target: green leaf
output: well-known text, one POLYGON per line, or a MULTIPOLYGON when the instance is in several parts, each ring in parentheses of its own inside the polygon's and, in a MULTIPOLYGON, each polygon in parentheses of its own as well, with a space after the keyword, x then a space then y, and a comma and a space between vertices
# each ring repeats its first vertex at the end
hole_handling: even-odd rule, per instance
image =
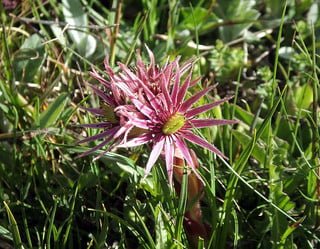
POLYGON ((169 240, 169 234, 167 230, 165 225, 167 222, 163 217, 164 215, 161 209, 162 209, 160 204, 158 204, 155 208, 154 214, 155 218, 155 223, 156 231, 155 229, 156 235, 156 249, 168 248, 169 240))
POLYGON ((27 38, 21 47, 14 55, 13 61, 13 65, 15 77, 18 81, 33 82, 36 74, 39 70, 44 60, 45 49, 40 36, 38 34, 34 34, 27 38))
POLYGON ((232 41, 240 35, 247 29, 251 26, 254 21, 261 15, 257 10, 253 9, 256 1, 254 0, 237 0, 225 1, 221 0, 218 1, 219 5, 219 9, 220 15, 224 21, 233 24, 231 25, 225 25, 221 27, 219 31, 220 31, 221 37, 225 42, 232 41))
POLYGON ((200 7, 190 8, 192 7, 181 8, 182 20, 182 22, 180 23, 178 28, 182 31, 186 29, 194 31, 197 27, 199 35, 200 34, 204 34, 209 32, 215 28, 216 28, 219 21, 219 19, 213 12, 209 12, 208 9, 207 9, 200 7))
POLYGON ((304 86, 298 87, 294 93, 296 106, 300 109, 308 109, 313 101, 313 92, 312 88, 309 84, 305 84, 304 86))
POLYGON ((61 114, 63 112, 66 105, 69 99, 67 93, 66 93, 57 97, 55 101, 49 105, 49 106, 45 111, 41 113, 40 118, 40 128, 46 128, 55 125, 61 114))
MULTIPOLYGON (((265 146, 260 145, 262 144, 256 143, 252 152, 252 156, 256 159, 262 164, 264 163, 265 159, 265 154, 266 150, 265 146)), ((251 142, 252 138, 251 136, 247 135, 244 133, 236 130, 232 130, 232 133, 241 144, 244 147, 251 142)))
POLYGON ((292 248, 293 248, 292 245, 291 245, 287 247, 286 245, 286 241, 289 236, 298 228, 300 224, 304 221, 305 217, 303 217, 296 222, 288 226, 284 233, 282 234, 280 242, 279 249, 292 248))
POLYGON ((82 6, 81 1, 75 0, 62 0, 62 9, 64 16, 65 20, 69 25, 76 26, 76 30, 68 30, 68 33, 73 42, 76 46, 78 52, 83 56, 87 58, 94 54, 96 50, 97 46, 97 41, 92 35, 88 34, 88 28, 84 27, 88 25, 88 16, 84 11, 82 6))

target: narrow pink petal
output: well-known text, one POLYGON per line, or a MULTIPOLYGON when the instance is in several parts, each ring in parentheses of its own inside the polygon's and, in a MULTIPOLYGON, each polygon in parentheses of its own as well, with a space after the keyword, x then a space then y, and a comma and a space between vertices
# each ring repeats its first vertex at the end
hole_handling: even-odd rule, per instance
POLYGON ((187 78, 184 83, 179 90, 177 97, 177 100, 176 105, 180 105, 181 103, 184 99, 187 91, 190 85, 190 83, 192 75, 192 70, 191 70, 187 78))
POLYGON ((171 93, 171 97, 173 105, 175 106, 177 102, 177 98, 179 89, 180 79, 180 74, 179 65, 177 61, 172 62, 175 63, 176 72, 175 73, 175 80, 171 93))
POLYGON ((143 83, 140 84, 143 89, 146 96, 152 107, 156 110, 159 110, 157 109, 161 108, 161 106, 158 100, 157 99, 157 98, 150 89, 150 88, 143 83))
POLYGON ((152 74, 153 77, 155 74, 155 60, 154 55, 147 45, 144 46, 146 47, 150 60, 150 67, 152 74))
POLYGON ((181 106, 179 111, 183 113, 187 111, 190 107, 202 97, 214 88, 212 87, 208 87, 197 93, 185 101, 181 106))
POLYGON ((235 124, 239 122, 235 120, 216 119, 196 119, 194 120, 189 120, 188 122, 190 123, 190 127, 199 128, 207 127, 212 126, 224 125, 235 124))
POLYGON ((162 71, 163 71, 162 77, 160 77, 164 79, 164 84, 163 86, 168 89, 169 89, 171 81, 172 73, 173 73, 174 63, 168 63, 168 58, 165 66, 164 64, 162 71))
POLYGON ((112 78, 114 75, 114 73, 112 69, 109 64, 109 57, 107 56, 104 61, 104 63, 105 69, 107 73, 109 76, 110 77, 112 78))
POLYGON ((194 116, 207 111, 229 100, 234 97, 227 97, 225 98, 208 104, 194 108, 188 111, 187 110, 186 117, 189 118, 190 118, 194 116))
POLYGON ((133 94, 132 89, 129 88, 128 85, 122 82, 118 82, 114 84, 116 85, 116 86, 123 91, 123 93, 129 97, 134 97, 134 92, 133 94))
POLYGON ((101 90, 96 87, 92 85, 90 85, 90 86, 95 93, 96 94, 104 101, 110 106, 115 106, 115 103, 112 97, 109 96, 101 90))
POLYGON ((131 139, 125 143, 120 144, 116 147, 124 148, 131 147, 133 147, 145 144, 152 141, 152 134, 148 133, 149 134, 145 134, 138 136, 140 137, 136 137, 132 139, 131 139))
POLYGON ((177 148, 180 150, 187 163, 191 168, 195 168, 194 161, 193 161, 189 150, 187 146, 183 140, 178 137, 177 137, 173 140, 175 140, 177 148))
POLYGON ((174 150, 174 146, 170 137, 166 137, 165 142, 165 156, 167 172, 169 180, 169 183, 171 187, 173 183, 173 163, 174 150))
POLYGON ((105 110, 97 108, 91 108, 81 107, 81 109, 83 109, 92 113, 99 116, 104 116, 105 114, 105 110))
POLYGON ((197 144, 202 147, 204 147, 216 154, 223 158, 227 159, 227 157, 219 150, 213 145, 209 143, 205 140, 200 137, 193 134, 192 132, 188 131, 184 131, 180 133, 181 136, 186 139, 193 143, 197 144))
POLYGON ((165 76, 164 76, 162 77, 161 77, 159 82, 160 84, 160 88, 164 97, 165 101, 163 101, 163 103, 166 109, 167 110, 171 112, 172 112, 173 108, 173 105, 171 97, 168 90, 169 88, 169 87, 166 82, 165 76))
POLYGON ((185 62, 184 63, 180 68, 180 72, 181 76, 189 70, 197 60, 196 60, 193 58, 190 59, 185 62))
POLYGON ((139 119, 137 118, 133 118, 135 119, 130 120, 130 123, 135 126, 143 129, 149 129, 148 121, 139 119))
POLYGON ((116 102, 116 106, 121 105, 125 102, 123 100, 126 96, 123 95, 125 94, 122 94, 115 84, 112 84, 111 87, 111 93, 112 91, 114 101, 116 102))
POLYGON ((96 146, 85 152, 76 157, 77 158, 84 157, 90 154, 95 151, 100 149, 110 142, 112 139, 112 137, 108 137, 106 140, 96 146))
POLYGON ((78 127, 93 128, 98 128, 96 129, 105 128, 110 126, 113 124, 110 122, 99 122, 101 123, 85 124, 80 124, 76 126, 78 127))
POLYGON ((83 153, 76 157, 77 158, 83 157, 88 155, 95 151, 100 149, 111 141, 113 138, 112 134, 111 134, 104 140, 106 141, 104 141, 96 146, 95 146, 89 150, 83 153))
POLYGON ((183 156, 186 161, 188 166, 191 167, 192 170, 201 182, 205 185, 205 183, 197 171, 197 168, 196 163, 193 158, 190 152, 190 151, 187 146, 183 140, 184 139, 177 138, 175 139, 177 147, 181 152, 183 156))
POLYGON ((190 82, 190 87, 192 87, 198 83, 202 78, 201 76, 197 78, 190 82))
POLYGON ((153 165, 154 165, 158 158, 160 154, 163 149, 165 139, 163 138, 162 137, 159 141, 154 144, 148 160, 147 165, 145 171, 145 175, 148 175, 150 172, 153 165))
POLYGON ((108 88, 110 87, 110 82, 108 81, 104 78, 93 68, 92 67, 92 72, 90 72, 90 75, 97 80, 102 84, 108 88))
POLYGON ((133 98, 131 100, 132 102, 140 112, 150 119, 152 119, 152 115, 154 114, 154 111, 150 108, 147 106, 147 103, 143 103, 137 99, 133 98))
POLYGON ((105 137, 110 136, 110 135, 115 133, 119 128, 120 127, 114 127, 114 128, 107 130, 95 135, 88 137, 77 142, 77 144, 84 143, 96 140, 98 140, 105 137))
POLYGON ((126 125, 121 126, 118 130, 113 136, 114 139, 117 139, 124 134, 129 127, 127 127, 127 123, 126 125))

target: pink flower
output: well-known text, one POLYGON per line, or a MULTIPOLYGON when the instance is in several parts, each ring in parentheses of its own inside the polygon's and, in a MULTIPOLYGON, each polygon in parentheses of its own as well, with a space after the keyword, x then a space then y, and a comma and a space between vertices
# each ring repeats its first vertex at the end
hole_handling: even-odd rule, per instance
POLYGON ((119 63, 120 72, 114 73, 107 63, 105 65, 109 80, 104 79, 94 71, 92 75, 106 88, 107 93, 95 87, 93 89, 103 102, 101 108, 89 110, 95 114, 104 116, 106 120, 98 124, 87 125, 88 127, 105 129, 102 133, 82 140, 84 142, 104 138, 104 141, 89 151, 84 153, 85 155, 108 144, 115 145, 119 147, 131 147, 151 143, 152 149, 146 167, 146 174, 148 174, 160 155, 164 154, 169 180, 172 184, 174 149, 180 150, 187 163, 196 173, 195 166, 188 147, 186 141, 199 145, 211 151, 221 157, 225 157, 220 150, 202 138, 194 134, 193 129, 238 123, 234 120, 216 119, 197 119, 196 116, 209 110, 231 99, 225 98, 221 100, 201 106, 193 107, 196 102, 214 87, 209 87, 197 92, 192 96, 186 99, 187 90, 198 83, 200 79, 192 80, 193 61, 188 61, 179 67, 179 57, 172 62, 168 62, 161 68, 156 65, 153 53, 147 48, 150 59, 150 66, 145 65, 139 57, 135 70, 131 70, 123 64, 119 63), (188 72, 183 82, 182 77, 188 72))
POLYGON ((136 74, 120 63, 120 66, 123 72, 121 81, 115 83, 130 99, 136 110, 131 112, 127 112, 129 122, 146 131, 118 146, 123 147, 127 147, 136 146, 152 142, 152 149, 146 167, 146 174, 148 174, 162 152, 164 152, 167 170, 170 183, 172 182, 174 149, 176 148, 180 150, 188 165, 195 169, 195 166, 191 156, 190 151, 185 141, 188 141, 206 148, 221 157, 225 157, 220 150, 202 138, 193 133, 193 129, 219 125, 234 124, 238 122, 234 120, 214 119, 195 119, 196 116, 213 108, 229 100, 231 98, 225 98, 216 102, 197 107, 192 107, 198 100, 210 91, 213 87, 206 88, 198 92, 186 100, 185 97, 188 89, 198 83, 200 79, 191 80, 192 72, 193 62, 189 61, 180 67, 177 59, 170 63, 166 63, 161 69, 155 65, 154 54, 148 49, 151 64, 147 68, 140 59, 137 64, 137 72, 136 74), (189 71, 189 74, 181 85, 181 76, 189 71))
POLYGON ((104 91, 92 85, 90 85, 95 94, 101 99, 100 108, 83 108, 104 120, 98 123, 92 124, 85 124, 80 126, 90 128, 105 129, 101 133, 84 139, 79 141, 78 143, 84 143, 97 140, 103 140, 103 141, 89 150, 81 154, 79 157, 82 157, 102 148, 107 145, 109 145, 109 149, 111 148, 110 144, 117 145, 123 138, 128 136, 128 134, 135 126, 129 123, 125 120, 125 116, 117 115, 116 108, 126 104, 126 100, 128 99, 116 86, 114 83, 117 79, 113 79, 116 77, 110 67, 106 59, 105 62, 105 68, 110 80, 107 80, 100 75, 94 69, 92 73, 91 71, 91 76, 99 81, 104 87, 104 91))

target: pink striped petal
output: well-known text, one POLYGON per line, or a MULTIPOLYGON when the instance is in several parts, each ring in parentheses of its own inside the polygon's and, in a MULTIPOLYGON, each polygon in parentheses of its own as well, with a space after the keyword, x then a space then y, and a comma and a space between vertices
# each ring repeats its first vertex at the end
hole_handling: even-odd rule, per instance
POLYGON ((100 149, 110 142, 113 138, 112 134, 110 134, 110 136, 105 139, 106 140, 101 143, 95 146, 89 150, 83 153, 76 157, 77 158, 83 157, 88 155, 95 151, 100 149))
POLYGON ((192 132, 188 131, 183 131, 182 133, 181 131, 181 136, 186 139, 193 143, 194 143, 202 147, 208 148, 207 149, 223 158, 227 159, 227 157, 219 150, 213 145, 209 143, 205 140, 200 137, 193 134, 192 132))
POLYGON ((109 88, 111 83, 104 78, 93 68, 92 67, 92 72, 90 72, 90 75, 97 80, 106 87, 109 88))
POLYGON ((156 73, 155 68, 155 60, 154 55, 147 45, 145 43, 145 46, 147 50, 150 60, 150 67, 152 75, 153 77, 156 73))
POLYGON ((190 83, 192 75, 192 68, 187 78, 184 83, 179 90, 178 94, 177 99, 176 105, 180 105, 181 103, 184 99, 187 91, 190 85, 190 83))
POLYGON ((194 108, 188 111, 187 110, 186 117, 188 118, 192 118, 194 116, 207 111, 229 100, 234 97, 227 97, 225 98, 208 104, 194 108))
POLYGON ((175 62, 176 71, 175 80, 171 93, 171 97, 173 105, 176 105, 177 101, 178 92, 179 90, 180 78, 180 74, 179 65, 177 61, 173 61, 175 62))
POLYGON ((202 178, 199 174, 197 170, 197 166, 198 162, 196 161, 197 159, 193 156, 185 143, 182 139, 176 139, 175 142, 176 140, 177 150, 178 148, 181 152, 183 156, 186 161, 188 166, 191 167, 192 170, 201 182, 205 185, 205 183, 202 178))
POLYGON ((147 117, 152 120, 154 112, 152 109, 147 106, 147 103, 143 103, 137 99, 133 98, 131 100, 134 105, 135 105, 137 109, 147 117))
POLYGON ((110 136, 111 134, 115 134, 116 132, 119 128, 118 126, 116 127, 115 127, 109 130, 104 131, 98 134, 88 137, 77 142, 77 144, 84 143, 92 141, 101 139, 102 138, 110 136))
POLYGON ((183 64, 180 68, 180 72, 181 76, 189 70, 197 60, 197 59, 192 58, 190 59, 183 63, 183 64))
POLYGON ((132 89, 129 88, 128 85, 122 82, 118 82, 114 84, 120 89, 129 97, 134 97, 134 92, 133 94, 132 89))
POLYGON ((110 77, 112 78, 114 75, 114 73, 112 69, 109 64, 109 57, 107 56, 104 61, 104 63, 105 69, 107 73, 109 76, 110 77))
POLYGON ((190 120, 188 121, 190 126, 186 126, 188 127, 195 128, 202 128, 212 126, 224 125, 235 124, 239 122, 235 120, 216 119, 196 119, 194 120, 190 120))
POLYGON ((134 118, 130 120, 130 123, 135 126, 143 129, 149 129, 148 121, 139 119, 138 118, 134 118))
POLYGON ((196 167, 192 158, 189 150, 187 146, 183 140, 177 137, 173 140, 175 140, 177 148, 180 150, 187 163, 191 168, 195 168, 196 167))
POLYGON ((112 97, 109 96, 101 90, 96 87, 92 85, 89 85, 95 93, 96 94, 105 102, 110 106, 114 107, 115 105, 115 103, 112 97))
POLYGON ((174 146, 170 137, 166 137, 165 142, 165 156, 167 172, 169 180, 169 183, 171 187, 173 183, 173 162, 174 150, 174 146))
POLYGON ((104 116, 105 114, 105 110, 97 108, 91 108, 81 107, 81 108, 94 114, 100 116, 104 116))
MULTIPOLYGON (((162 71, 163 69, 163 73, 161 79, 162 77, 164 81, 163 83, 163 87, 166 87, 164 88, 169 89, 170 87, 171 79, 174 67, 174 62, 173 64, 172 62, 167 65, 163 66, 162 71)), ((168 63, 168 58, 167 61, 166 63, 168 63)))
POLYGON ((141 88, 142 87, 147 98, 151 105, 155 110, 160 110, 158 109, 162 107, 161 106, 158 100, 157 99, 157 98, 149 88, 145 84, 141 84, 141 88))
POLYGON ((133 147, 145 144, 152 141, 153 137, 152 138, 152 134, 148 133, 149 134, 145 134, 141 135, 138 137, 131 139, 125 143, 120 144, 116 147, 118 147, 122 148, 133 147))
POLYGON ((202 78, 201 76, 197 78, 190 82, 190 87, 192 87, 196 85, 202 78))
POLYGON ((180 109, 179 111, 183 113, 187 111, 190 107, 202 97, 214 88, 212 87, 208 87, 197 93, 188 99, 182 104, 180 109))
POLYGON ((168 90, 169 87, 167 86, 165 76, 160 78, 160 88, 164 97, 164 99, 163 104, 164 104, 166 109, 171 112, 172 112, 173 108, 173 105, 171 97, 168 90))
POLYGON ((152 150, 150 154, 149 159, 147 163, 145 171, 145 175, 148 175, 150 172, 153 165, 154 165, 163 149, 165 139, 164 138, 160 138, 160 141, 156 142, 153 146, 152 150))
POLYGON ((99 122, 101 123, 85 124, 80 124, 76 126, 78 127, 93 128, 98 128, 96 129, 105 128, 110 126, 113 124, 110 122, 99 122))

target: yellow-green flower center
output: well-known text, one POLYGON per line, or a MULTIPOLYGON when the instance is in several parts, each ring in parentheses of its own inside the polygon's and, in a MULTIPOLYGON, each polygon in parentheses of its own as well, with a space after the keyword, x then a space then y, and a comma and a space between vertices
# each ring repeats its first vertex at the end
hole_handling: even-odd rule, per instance
POLYGON ((166 135, 174 134, 176 132, 182 128, 185 124, 185 119, 184 115, 177 113, 176 113, 168 119, 166 123, 164 124, 162 128, 162 132, 166 135))

